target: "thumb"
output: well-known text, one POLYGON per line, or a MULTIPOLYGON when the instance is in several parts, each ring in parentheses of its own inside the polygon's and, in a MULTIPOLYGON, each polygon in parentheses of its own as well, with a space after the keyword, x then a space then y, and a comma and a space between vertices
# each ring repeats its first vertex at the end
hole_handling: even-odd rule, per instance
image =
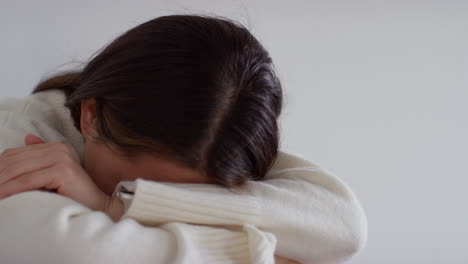
POLYGON ((26 135, 25 140, 25 144, 27 145, 36 144, 45 143, 42 139, 38 137, 33 134, 30 133, 26 135))

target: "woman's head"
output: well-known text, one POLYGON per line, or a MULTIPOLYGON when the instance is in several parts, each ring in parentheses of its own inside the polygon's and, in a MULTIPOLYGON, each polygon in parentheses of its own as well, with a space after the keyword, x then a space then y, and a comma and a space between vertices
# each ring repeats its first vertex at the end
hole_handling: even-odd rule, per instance
MULTIPOLYGON (((279 131, 278 120, 282 107, 282 90, 280 82, 274 72, 272 61, 268 53, 253 35, 239 23, 225 18, 196 15, 171 15, 156 18, 134 27, 115 39, 86 64, 82 70, 59 75, 42 82, 34 89, 33 93, 51 89, 63 89, 66 95, 66 105, 70 110, 75 126, 85 137, 84 167, 100 175, 92 175, 93 179, 110 177, 109 171, 123 170, 117 159, 110 161, 109 154, 120 160, 135 178, 142 178, 134 170, 133 164, 139 164, 140 172, 149 170, 146 178, 165 181, 163 176, 153 176, 160 173, 155 161, 159 160, 178 168, 227 187, 241 185, 247 180, 261 180, 275 161, 279 146, 279 131)), ((127 176, 121 175, 120 180, 125 180, 127 176)))

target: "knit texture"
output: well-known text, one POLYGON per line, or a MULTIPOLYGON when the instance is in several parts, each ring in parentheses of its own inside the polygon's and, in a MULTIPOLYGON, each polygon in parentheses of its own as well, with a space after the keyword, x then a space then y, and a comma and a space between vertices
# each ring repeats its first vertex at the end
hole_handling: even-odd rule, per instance
MULTIPOLYGON (((109 240, 102 252, 95 250, 78 258, 86 258, 86 263, 98 263, 115 260, 119 263, 151 263, 273 263, 275 254, 304 263, 340 263, 350 258, 363 249, 367 241, 367 220, 363 207, 348 185, 335 175, 297 154, 280 151, 278 158, 263 181, 250 181, 243 188, 229 189, 218 185, 159 182, 140 179, 120 182, 113 193, 124 201, 126 211, 121 221, 115 224, 105 214, 94 212, 70 199, 56 194, 37 191, 21 193, 0 201, 0 256, 12 255, 11 260, 44 256, 49 253, 54 257, 57 245, 63 257, 76 256, 85 249, 100 247, 107 238, 121 237, 121 239, 109 240), (31 239, 31 243, 48 245, 35 255, 20 256, 7 249, 18 247, 17 252, 34 252, 22 239, 23 229, 29 225, 37 227, 27 229, 37 240, 31 239), (36 207, 39 200, 44 201, 41 208, 36 207), (61 220, 62 225, 48 224, 61 220), (69 244, 57 241, 76 241, 69 244), (42 224, 48 228, 39 231, 42 224), (85 247, 81 251, 74 247, 85 247), (26 216, 33 213, 34 218, 26 216)), ((0 149, 24 146, 24 136, 28 133, 34 133, 47 141, 62 141, 70 145, 82 161, 84 152, 83 138, 73 125, 69 111, 64 106, 65 95, 60 90, 52 90, 31 95, 23 99, 8 98, 0 102, 0 149)))

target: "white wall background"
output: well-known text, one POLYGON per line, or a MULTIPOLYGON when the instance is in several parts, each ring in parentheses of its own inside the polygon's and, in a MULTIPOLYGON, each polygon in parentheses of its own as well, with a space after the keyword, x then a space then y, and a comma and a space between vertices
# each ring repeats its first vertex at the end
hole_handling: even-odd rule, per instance
POLYGON ((156 16, 177 13, 212 13, 234 18, 246 24, 271 53, 283 83, 287 101, 281 121, 283 136, 282 149, 299 153, 342 178, 355 191, 367 212, 369 223, 368 245, 349 263, 468 263, 468 196, 466 191, 468 183, 468 1, 363 1, 242 1, 238 0, 156 1, 121 1, 0 0, 0 84, 2 96, 27 96, 39 79, 60 69, 74 67, 70 62, 83 60, 124 31, 156 16))

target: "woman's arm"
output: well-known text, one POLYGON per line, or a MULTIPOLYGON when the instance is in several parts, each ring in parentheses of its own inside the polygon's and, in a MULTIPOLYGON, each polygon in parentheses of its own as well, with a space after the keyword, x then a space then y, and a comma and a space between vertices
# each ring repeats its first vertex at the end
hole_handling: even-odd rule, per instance
POLYGON ((168 223, 155 227, 146 227, 131 219, 123 219, 116 224, 106 215, 99 211, 93 211, 69 198, 54 193, 39 191, 29 191, 13 195, 0 201, 0 254, 2 263, 89 263, 119 263, 123 264, 170 263, 274 263, 273 256, 276 240, 273 235, 259 230, 251 225, 247 225, 228 228, 202 226, 176 222, 168 223))
POLYGON ((304 263, 338 262, 347 260, 364 247, 367 239, 367 220, 364 210, 352 190, 339 178, 309 161, 291 153, 280 152, 277 160, 264 181, 251 181, 242 189, 229 189, 217 185, 205 184, 185 184, 149 181, 140 179, 132 182, 121 182, 114 193, 123 196, 127 209, 122 217, 135 219, 145 225, 156 225, 173 221, 197 224, 234 225, 249 223, 275 235, 277 239, 276 254, 304 263))
MULTIPOLYGON (((276 240, 272 234, 262 231, 251 225, 234 225, 230 227, 206 226, 176 222, 169 222, 153 227, 145 227, 133 219, 123 219, 115 224, 104 212, 95 211, 69 198, 58 194, 36 190, 18 193, 0 200, 0 263, 84 263, 204 263, 272 263, 276 240)), ((0 103, 0 152, 8 148, 23 146, 25 134, 31 133, 55 140, 65 139, 58 132, 22 113, 2 110, 6 103, 0 103)))
MULTIPOLYGON (((220 186, 205 184, 180 184, 145 181, 140 179, 134 182, 123 182, 121 187, 134 188, 135 193, 130 200, 130 205, 124 217, 132 218, 143 224, 156 225, 171 222, 183 222, 197 224, 213 224, 221 226, 249 223, 275 235, 278 240, 276 254, 304 263, 333 259, 347 259, 363 247, 367 238, 367 219, 359 202, 349 187, 337 177, 305 160, 280 151, 278 159, 264 181, 247 183, 246 188, 238 190, 230 190, 220 186)), ((28 133, 34 133, 47 141, 68 140, 54 127, 57 120, 47 120, 51 124, 43 125, 49 112, 46 107, 32 106, 26 101, 10 99, 0 101, 0 150, 24 145, 24 136, 28 133), (35 109, 25 113, 22 109, 35 109)), ((117 188, 120 193, 122 188, 117 188)))

